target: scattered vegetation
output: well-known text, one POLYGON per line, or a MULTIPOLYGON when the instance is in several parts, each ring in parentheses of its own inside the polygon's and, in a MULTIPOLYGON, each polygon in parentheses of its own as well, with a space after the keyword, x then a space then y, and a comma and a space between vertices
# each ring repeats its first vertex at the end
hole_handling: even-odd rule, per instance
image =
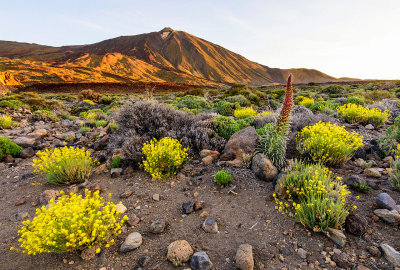
POLYGON ((17 125, 18 123, 13 121, 11 116, 5 115, 0 115, 0 129, 8 129, 17 125))
POLYGON ((0 136, 0 161, 3 161, 6 156, 10 155, 14 157, 18 157, 20 152, 23 148, 11 141, 7 138, 0 136))
POLYGON ((252 107, 248 107, 246 108, 236 109, 234 112, 234 114, 235 118, 239 119, 243 119, 258 115, 257 111, 255 111, 252 107))
POLYGON ((102 97, 102 95, 101 94, 94 91, 90 89, 88 89, 80 91, 77 97, 79 101, 83 101, 88 100, 98 102, 102 97))
POLYGON ((216 184, 221 185, 225 185, 231 182, 231 175, 228 171, 224 170, 219 170, 214 176, 214 180, 216 184))
POLYGON ((383 125, 387 120, 390 115, 388 111, 383 111, 383 113, 380 109, 374 108, 370 109, 353 103, 348 103, 337 108, 338 113, 341 119, 347 122, 352 124, 357 123, 365 123, 363 124, 369 123, 373 125, 378 127, 383 125))

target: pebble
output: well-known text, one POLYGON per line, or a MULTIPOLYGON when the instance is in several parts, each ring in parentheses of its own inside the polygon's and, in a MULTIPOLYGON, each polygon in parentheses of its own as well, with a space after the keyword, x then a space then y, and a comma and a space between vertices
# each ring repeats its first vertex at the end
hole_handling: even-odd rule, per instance
POLYGON ((218 231, 218 225, 215 219, 211 217, 208 217, 204 222, 202 226, 203 230, 208 233, 217 233, 218 231))
POLYGON ((210 214, 206 211, 204 211, 199 215, 201 219, 202 217, 204 219, 208 217, 209 215, 210 214))
POLYGON ((211 269, 213 265, 211 261, 206 253, 202 251, 201 251, 193 254, 192 258, 190 260, 190 265, 193 269, 198 270, 209 270, 211 269))
POLYGON ((152 199, 155 201, 159 201, 160 199, 160 195, 158 194, 153 194, 152 199))
POLYGON ((368 247, 367 248, 368 251, 372 256, 377 257, 378 257, 378 258, 382 256, 382 254, 378 247, 374 246, 370 246, 368 247))
POLYGON ((119 197, 122 198, 129 198, 133 193, 133 191, 131 190, 127 190, 121 194, 120 195, 119 197))
POLYGON ((128 214, 128 218, 129 218, 126 222, 128 226, 133 226, 137 225, 140 221, 140 220, 136 215, 132 213, 133 214, 128 214))
POLYGON ((341 247, 342 247, 345 245, 346 241, 346 237, 343 233, 342 231, 336 229, 330 228, 328 230, 327 236, 335 243, 341 247))
POLYGON ((136 249, 141 246, 142 242, 142 238, 141 234, 137 232, 134 232, 129 234, 120 248, 120 252, 128 252, 133 250, 136 249))
POLYGON ((124 213, 127 211, 127 207, 121 203, 119 203, 115 205, 116 209, 116 212, 123 214, 124 213))
POLYGON ((190 201, 182 204, 183 213, 185 214, 189 214, 193 212, 194 210, 194 202, 190 201))
POLYGON ((19 206, 25 204, 26 202, 27 201, 23 198, 19 199, 15 204, 15 206, 19 206))
POLYGON ((121 176, 122 172, 122 168, 112 168, 110 172, 111 176, 111 178, 116 178, 120 176, 121 176))
POLYGON ((148 256, 143 256, 139 258, 138 263, 139 266, 146 266, 150 260, 150 257, 148 256))
POLYGON ((299 258, 306 259, 307 257, 307 251, 302 248, 300 248, 297 250, 297 254, 301 257, 299 258))
POLYGON ((254 248, 250 245, 248 244, 243 244, 239 246, 239 247, 236 254, 236 267, 242 270, 253 270, 254 268, 254 264, 253 253, 252 249, 254 248))
POLYGON ((11 216, 11 221, 19 221, 29 218, 30 216, 28 212, 21 212, 17 213, 11 216))
POLYGON ((165 231, 166 223, 164 219, 160 219, 153 222, 150 226, 150 232, 154 233, 155 234, 159 234, 165 231))

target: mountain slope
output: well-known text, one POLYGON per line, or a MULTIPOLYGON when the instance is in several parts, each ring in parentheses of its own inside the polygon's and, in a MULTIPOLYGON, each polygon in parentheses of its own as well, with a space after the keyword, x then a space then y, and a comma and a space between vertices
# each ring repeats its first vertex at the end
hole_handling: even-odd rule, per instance
POLYGON ((137 81, 168 82, 200 85, 221 86, 232 83, 243 83, 253 85, 261 85, 273 83, 284 83, 289 73, 294 73, 295 83, 336 81, 336 79, 316 70, 302 69, 284 69, 272 68, 250 61, 242 56, 212 43, 182 31, 175 31, 170 28, 165 28, 161 31, 133 36, 122 36, 93 44, 76 46, 53 47, 34 44, 0 41, 0 71, 7 71, 13 74, 15 78, 23 84, 46 82, 133 82, 137 81))

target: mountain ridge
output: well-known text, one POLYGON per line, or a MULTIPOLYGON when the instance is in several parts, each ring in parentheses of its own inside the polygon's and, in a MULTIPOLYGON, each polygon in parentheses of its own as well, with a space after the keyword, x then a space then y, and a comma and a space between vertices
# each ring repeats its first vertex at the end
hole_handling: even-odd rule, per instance
POLYGON ((323 82, 332 82, 340 80, 316 70, 303 68, 287 69, 272 68, 249 60, 244 57, 221 46, 182 31, 176 31, 171 28, 167 27, 160 31, 130 36, 122 36, 86 45, 72 45, 57 47, 36 44, 7 41, 0 41, 0 72, 8 72, 18 81, 24 85, 39 83, 57 83, 122 82, 126 83, 133 82, 162 82, 219 87, 235 83, 242 83, 256 86, 280 83, 284 83, 289 73, 293 74, 295 79, 294 83, 323 82))

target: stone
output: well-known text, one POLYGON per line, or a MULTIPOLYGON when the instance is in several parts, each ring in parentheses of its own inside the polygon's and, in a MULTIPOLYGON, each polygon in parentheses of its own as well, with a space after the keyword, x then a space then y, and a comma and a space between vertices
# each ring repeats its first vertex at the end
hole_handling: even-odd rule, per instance
POLYGON ((159 201, 160 199, 160 195, 158 194, 154 194, 152 197, 153 200, 155 201, 159 201))
POLYGON ((365 129, 372 130, 374 129, 374 126, 371 124, 367 124, 365 127, 365 129))
POLYGON ((22 198, 18 200, 17 201, 15 204, 15 206, 19 206, 25 204, 26 202, 27 201, 23 198, 22 198))
POLYGON ((36 140, 36 138, 35 137, 21 136, 23 137, 18 137, 14 139, 13 138, 13 142, 24 148, 31 147, 35 144, 36 140))
POLYGON ((88 184, 86 188, 92 192, 92 193, 96 191, 97 191, 101 192, 102 190, 102 188, 100 184, 96 183, 92 183, 88 184))
POLYGON ((357 268, 357 270, 371 270, 371 269, 363 265, 358 265, 357 268))
POLYGON ((398 212, 400 212, 398 207, 397 207, 396 203, 392 197, 389 194, 385 193, 380 193, 376 198, 376 203, 378 207, 378 208, 382 209, 395 210, 398 212))
POLYGON ((194 204, 194 210, 197 211, 203 209, 205 205, 205 202, 203 201, 196 201, 194 204))
POLYGON ((66 191, 66 194, 75 193, 76 193, 80 190, 79 189, 78 185, 74 184, 70 186, 69 186, 66 191))
POLYGON ((120 248, 120 252, 128 252, 133 250, 136 249, 141 246, 142 242, 142 238, 141 234, 137 232, 134 232, 129 234, 123 243, 120 248))
POLYGON ((121 213, 122 214, 126 212, 127 211, 127 207, 121 203, 119 203, 115 205, 116 211, 117 213, 121 213))
POLYGON ((209 270, 211 269, 213 265, 211 261, 206 253, 202 251, 201 251, 193 254, 192 258, 190 260, 190 265, 193 269, 198 270, 209 270))
POLYGON ((185 240, 177 240, 173 242, 168 246, 167 259, 177 266, 185 262, 188 262, 190 258, 193 254, 194 252, 192 248, 189 243, 185 240))
POLYGON ((382 254, 379 248, 375 246, 369 246, 368 248, 367 246, 367 251, 373 256, 378 258, 382 256, 382 254))
POLYGON ((194 202, 190 201, 182 204, 183 213, 185 214, 189 214, 193 212, 194 210, 194 202))
POLYGON ((150 232, 151 232, 155 234, 160 234, 160 233, 164 232, 166 225, 167 225, 164 219, 160 219, 153 222, 150 226, 150 232))
POLYGON ((253 253, 252 249, 254 248, 251 245, 247 244, 243 244, 241 245, 240 245, 236 253, 236 267, 242 270, 253 270, 254 268, 254 264, 253 253))
POLYGON ((107 172, 108 171, 107 164, 102 164, 98 166, 97 166, 95 170, 94 169, 94 174, 99 175, 107 172))
POLYGON ((19 155, 21 158, 25 158, 24 159, 33 157, 35 154, 35 152, 32 147, 29 147, 22 149, 19 155))
POLYGON ((345 245, 346 241, 346 237, 343 233, 342 231, 336 229, 330 228, 329 227, 327 234, 328 237, 335 243, 341 247, 342 247, 345 245))
POLYGON ((138 263, 139 266, 146 266, 150 260, 150 257, 148 256, 143 256, 139 258, 138 263))
POLYGON ((259 153, 254 156, 252 160, 251 169, 260 180, 271 182, 278 174, 278 170, 277 169, 272 163, 264 154, 260 153, 259 153))
POLYGON ((82 251, 81 254, 81 258, 84 260, 89 260, 93 259, 96 255, 96 249, 99 247, 95 245, 90 248, 88 248, 82 251))
POLYGON ((28 134, 28 136, 36 137, 41 138, 47 135, 48 133, 49 132, 45 129, 36 129, 36 130, 28 134))
POLYGON ((208 233, 217 233, 218 231, 218 227, 217 223, 215 219, 211 217, 207 217, 202 226, 203 230, 208 233))
POLYGON ((366 183, 365 179, 364 179, 357 175, 352 175, 350 176, 345 178, 343 182, 345 184, 348 186, 353 187, 353 188, 358 185, 364 184, 366 183))
POLYGON ((140 220, 135 214, 131 213, 132 214, 128 214, 128 218, 129 218, 126 222, 128 226, 132 226, 130 227, 137 225, 140 221, 140 220))
POLYGON ((306 259, 307 257, 307 251, 302 248, 299 248, 297 251, 297 253, 300 257, 302 259, 306 259))
POLYGON ((110 174, 111 172, 111 178, 116 178, 120 176, 121 176, 122 172, 122 168, 112 168, 110 174))
POLYGON ((46 205, 51 199, 55 200, 60 194, 60 192, 56 190, 44 190, 40 195, 39 200, 39 204, 42 205, 46 205))
POLYGON ((133 193, 133 191, 131 190, 127 190, 125 191, 121 194, 120 195, 119 197, 122 198, 129 198, 133 193))
POLYGON ((390 224, 395 225, 400 225, 400 214, 395 210, 380 209, 376 209, 375 211, 374 209, 374 214, 380 218, 384 221, 390 224))
POLYGON ((216 158, 212 156, 207 156, 203 158, 202 157, 202 162, 206 165, 210 165, 214 163, 215 162, 217 158, 216 158))
POLYGON ((243 161, 244 156, 254 153, 256 149, 258 142, 259 138, 257 133, 254 127, 249 126, 233 134, 226 144, 221 156, 221 160, 225 161, 237 159, 243 161))
POLYGON ((343 253, 338 254, 336 253, 332 255, 332 259, 336 264, 338 266, 345 269, 351 269, 352 265, 352 263, 349 256, 345 253, 341 252, 343 253))
POLYGON ((365 169, 363 173, 371 177, 377 178, 381 178, 382 175, 381 174, 379 170, 377 169, 379 168, 368 168, 366 169, 365 169))
POLYGON ((21 212, 17 213, 11 216, 11 221, 19 221, 29 218, 30 216, 28 212, 21 212))
POLYGON ((368 223, 365 217, 364 217, 359 214, 352 213, 348 215, 345 222, 345 227, 346 231, 354 235, 360 236, 364 234, 366 231, 368 223))
POLYGON ((6 155, 5 159, 4 157, 4 163, 13 163, 14 161, 14 160, 13 156, 9 155, 6 155))
POLYGON ((200 151, 200 157, 203 158, 209 156, 215 156, 217 157, 221 154, 217 151, 213 150, 204 149, 200 151))
POLYGON ((400 267, 400 253, 397 251, 392 247, 387 244, 381 244, 380 247, 381 248, 386 259, 395 267, 400 267))
POLYGON ((207 211, 203 211, 199 216, 199 217, 204 219, 208 217, 209 215, 209 213, 207 211))

